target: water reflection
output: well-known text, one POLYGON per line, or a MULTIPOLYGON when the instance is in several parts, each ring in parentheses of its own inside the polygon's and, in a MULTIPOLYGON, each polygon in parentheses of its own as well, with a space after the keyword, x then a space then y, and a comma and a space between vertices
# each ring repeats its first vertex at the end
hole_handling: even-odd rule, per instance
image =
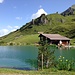
POLYGON ((67 49, 56 49, 55 52, 56 59, 57 59, 61 56, 65 57, 67 59, 71 60, 73 58, 75 61, 75 48, 71 48, 67 49))

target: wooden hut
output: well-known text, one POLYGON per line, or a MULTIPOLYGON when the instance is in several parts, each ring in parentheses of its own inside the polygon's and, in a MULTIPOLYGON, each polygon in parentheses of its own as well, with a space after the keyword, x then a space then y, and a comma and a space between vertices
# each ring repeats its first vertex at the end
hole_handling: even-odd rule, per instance
POLYGON ((62 36, 58 34, 41 34, 39 35, 40 39, 41 40, 46 41, 50 44, 63 45, 70 45, 70 39, 66 37, 62 36))

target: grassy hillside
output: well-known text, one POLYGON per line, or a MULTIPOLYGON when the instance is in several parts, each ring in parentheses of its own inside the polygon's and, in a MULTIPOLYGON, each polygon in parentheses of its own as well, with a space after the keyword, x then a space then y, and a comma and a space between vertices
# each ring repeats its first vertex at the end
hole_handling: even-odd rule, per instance
POLYGON ((30 44, 34 44, 38 42, 39 41, 39 37, 37 36, 40 35, 36 33, 41 32, 48 33, 52 34, 51 33, 55 34, 53 33, 58 34, 60 34, 69 38, 72 39, 71 42, 71 44, 75 45, 75 14, 71 15, 64 16, 60 14, 56 13, 52 14, 50 14, 46 16, 47 15, 42 14, 41 16, 36 19, 31 21, 28 23, 27 23, 24 25, 19 29, 14 32, 11 33, 5 36, 0 38, 0 45, 5 45, 9 44, 13 45, 11 44, 21 45, 30 44))
POLYGON ((15 37, 15 34, 11 34, 8 36, 3 38, 5 39, 2 39, 1 44, 2 45, 30 45, 37 44, 39 40, 39 36, 38 38, 39 35, 37 34, 33 35, 35 34, 27 35, 22 35, 15 37), (13 36, 12 37, 12 35, 13 35, 13 36), (2 42, 3 42, 3 43, 2 44, 2 42))

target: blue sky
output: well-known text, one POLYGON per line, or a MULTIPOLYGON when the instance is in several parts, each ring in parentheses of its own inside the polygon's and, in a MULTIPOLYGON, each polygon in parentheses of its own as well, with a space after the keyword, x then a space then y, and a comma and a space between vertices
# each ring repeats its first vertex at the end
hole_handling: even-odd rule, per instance
POLYGON ((75 0, 0 0, 0 36, 6 35, 7 34, 21 27, 26 23, 32 20, 33 19, 37 18, 38 17, 43 13, 47 14, 45 15, 49 14, 54 13, 58 11, 60 14, 62 12, 74 4, 75 4, 75 0))

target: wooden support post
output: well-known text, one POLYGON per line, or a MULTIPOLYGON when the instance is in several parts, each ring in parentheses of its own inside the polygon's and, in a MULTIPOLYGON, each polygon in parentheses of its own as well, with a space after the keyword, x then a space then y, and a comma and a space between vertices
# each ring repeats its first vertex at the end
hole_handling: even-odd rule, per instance
POLYGON ((43 52, 42 54, 42 71, 43 69, 43 52))

